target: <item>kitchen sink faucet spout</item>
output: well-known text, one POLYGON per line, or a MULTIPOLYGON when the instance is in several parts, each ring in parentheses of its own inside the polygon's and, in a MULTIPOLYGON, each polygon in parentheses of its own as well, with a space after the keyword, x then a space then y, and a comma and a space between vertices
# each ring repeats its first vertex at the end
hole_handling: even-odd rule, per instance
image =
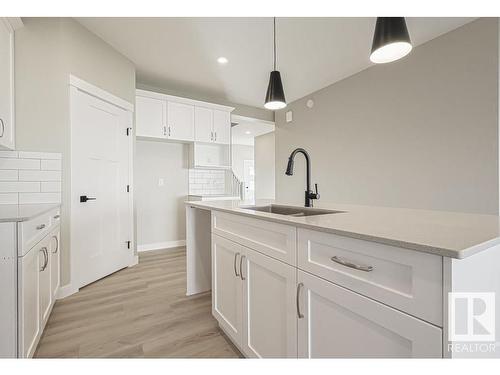
POLYGON ((300 153, 304 155, 306 162, 306 180, 305 203, 305 207, 312 207, 313 205, 312 200, 321 198, 318 192, 318 183, 315 184, 315 192, 311 191, 310 180, 311 180, 310 176, 311 172, 310 159, 308 152, 302 148, 296 148, 291 154, 288 160, 287 168, 285 174, 289 176, 293 176, 294 162, 295 154, 300 153))

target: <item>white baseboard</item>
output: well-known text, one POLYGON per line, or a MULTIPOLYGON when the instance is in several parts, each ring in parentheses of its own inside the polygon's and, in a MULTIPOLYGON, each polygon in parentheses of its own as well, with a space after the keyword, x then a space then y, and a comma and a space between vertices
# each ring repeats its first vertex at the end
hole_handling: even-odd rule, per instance
POLYGON ((79 288, 74 287, 71 283, 60 287, 59 287, 56 298, 59 300, 67 297, 79 291, 79 288))
POLYGON ((171 241, 155 243, 142 245, 138 245, 137 250, 139 252, 164 249, 174 248, 187 245, 186 244, 186 240, 180 240, 176 241, 171 241))
POLYGON ((128 267, 132 267, 138 264, 138 255, 134 255, 132 260, 128 267))

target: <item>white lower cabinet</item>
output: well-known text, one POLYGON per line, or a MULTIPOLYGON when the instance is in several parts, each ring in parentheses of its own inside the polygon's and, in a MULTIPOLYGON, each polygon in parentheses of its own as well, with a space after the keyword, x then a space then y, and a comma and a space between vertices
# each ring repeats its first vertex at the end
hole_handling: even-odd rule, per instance
POLYGON ((299 270, 298 275, 298 305, 300 316, 298 320, 298 352, 300 358, 348 358, 365 357, 406 358, 414 357, 419 358, 435 357, 440 358, 442 354, 442 330, 437 327, 380 303, 307 273, 299 270))
POLYGON ((218 321, 221 327, 237 346, 241 345, 242 337, 242 301, 243 283, 239 275, 239 261, 244 250, 243 247, 232 242, 215 235, 212 242, 212 311, 213 315, 218 321))
POLYGON ((264 358, 439 358, 443 356, 443 344, 440 314, 442 301, 438 298, 436 289, 441 277, 441 259, 388 247, 381 248, 378 244, 308 231, 282 224, 278 225, 262 220, 217 212, 212 215, 212 292, 213 314, 224 331, 246 357, 264 358), (405 293, 408 297, 398 299, 391 295, 405 293), (430 295, 425 296, 425 288, 430 295))
POLYGON ((245 250, 243 257, 241 276, 243 280, 243 337, 242 350, 247 357, 266 358, 297 358, 297 327, 295 303, 296 277, 296 269, 286 264, 250 249, 245 250))
POLYGON ((247 357, 283 358, 288 357, 297 358, 297 332, 294 297, 296 280, 296 272, 294 268, 288 265, 216 235, 213 235, 212 246, 212 288, 213 314, 224 331, 247 357))
POLYGON ((18 356, 22 358, 31 357, 34 353, 38 342, 52 310, 60 282, 60 267, 59 246, 60 230, 57 224, 46 236, 30 249, 23 256, 18 258, 18 323, 19 329, 18 356))
POLYGON ((19 356, 23 358, 30 357, 33 353, 39 337, 41 328, 40 319, 39 279, 40 267, 40 255, 38 247, 35 246, 23 257, 19 261, 19 298, 18 302, 19 306, 19 356))
POLYGON ((51 290, 51 295, 52 301, 55 301, 56 297, 60 284, 60 232, 58 228, 50 234, 50 274, 51 282, 50 280, 51 290))
POLYGON ((50 257, 50 238, 46 237, 37 247, 38 248, 39 262, 39 294, 40 316, 40 321, 43 326, 48 319, 50 312, 52 300, 51 281, 51 277, 50 270, 51 266, 50 257))

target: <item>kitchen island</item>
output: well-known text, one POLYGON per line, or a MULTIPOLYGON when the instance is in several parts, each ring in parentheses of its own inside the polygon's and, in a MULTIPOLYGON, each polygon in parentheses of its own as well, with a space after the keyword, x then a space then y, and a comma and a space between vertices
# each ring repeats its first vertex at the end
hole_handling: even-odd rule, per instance
MULTIPOLYGON (((336 212, 308 216, 311 212, 288 215, 265 212, 249 206, 267 206, 270 202, 222 201, 218 202, 187 202, 187 293, 193 294, 212 289, 212 310, 221 327, 247 357, 420 357, 500 356, 497 337, 491 331, 491 325, 471 339, 472 326, 455 333, 455 314, 449 314, 448 293, 461 293, 465 302, 482 297, 488 314, 500 322, 489 297, 470 293, 495 293, 500 290, 500 221, 498 216, 409 209, 332 204, 320 204, 321 208, 336 212), (483 346, 471 347, 471 341, 483 346)), ((463 319, 471 325, 474 317, 457 316, 457 321, 463 319)), ((477 321, 487 325, 477 313, 477 321)))

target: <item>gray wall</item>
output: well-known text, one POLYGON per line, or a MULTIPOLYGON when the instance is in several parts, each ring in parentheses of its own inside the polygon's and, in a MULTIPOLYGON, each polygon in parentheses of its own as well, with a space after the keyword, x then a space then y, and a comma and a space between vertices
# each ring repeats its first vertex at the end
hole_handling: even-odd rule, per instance
POLYGON ((70 18, 23 18, 24 27, 15 32, 15 74, 16 96, 16 147, 20 150, 59 152, 63 153, 63 195, 61 239, 61 285, 70 283, 70 239, 69 234, 70 222, 69 217, 70 199, 70 133, 69 110, 69 74, 73 74, 132 103, 135 103, 135 69, 132 63, 99 38, 70 18))
POLYGON ((244 160, 254 160, 254 146, 234 144, 232 146, 232 167, 235 174, 241 182, 244 180, 244 160))
POLYGON ((275 133, 273 132, 256 137, 254 142, 255 162, 255 199, 275 199, 275 170, 278 174, 282 169, 282 163, 275 165, 271 161, 275 159, 275 133))
POLYGON ((143 141, 136 141, 135 175, 135 196, 137 211, 137 240, 138 246, 158 243, 182 240, 186 240, 185 223, 185 211, 183 203, 186 199, 188 194, 188 174, 189 146, 186 144, 143 141), (164 186, 158 186, 159 177, 164 179, 164 186))
POLYGON ((285 110, 276 114, 276 183, 277 199, 302 204, 305 183, 303 158, 299 155, 295 166, 296 174, 290 178, 283 173, 289 153, 296 147, 303 147, 309 151, 312 159, 312 182, 319 183, 322 202, 334 202, 497 214, 499 201, 498 150, 498 27, 496 18, 475 21, 416 48, 407 58, 390 64, 375 66, 305 97, 289 105, 286 110, 293 110, 293 123, 284 123, 285 110), (309 110, 305 104, 310 97, 316 104, 309 110))
POLYGON ((211 96, 203 95, 197 92, 189 92, 174 90, 165 85, 162 86, 161 83, 154 84, 142 82, 137 82, 137 88, 161 93, 176 96, 214 103, 234 107, 233 115, 238 115, 269 121, 274 121, 274 112, 262 108, 258 108, 232 102, 219 98, 211 96))

